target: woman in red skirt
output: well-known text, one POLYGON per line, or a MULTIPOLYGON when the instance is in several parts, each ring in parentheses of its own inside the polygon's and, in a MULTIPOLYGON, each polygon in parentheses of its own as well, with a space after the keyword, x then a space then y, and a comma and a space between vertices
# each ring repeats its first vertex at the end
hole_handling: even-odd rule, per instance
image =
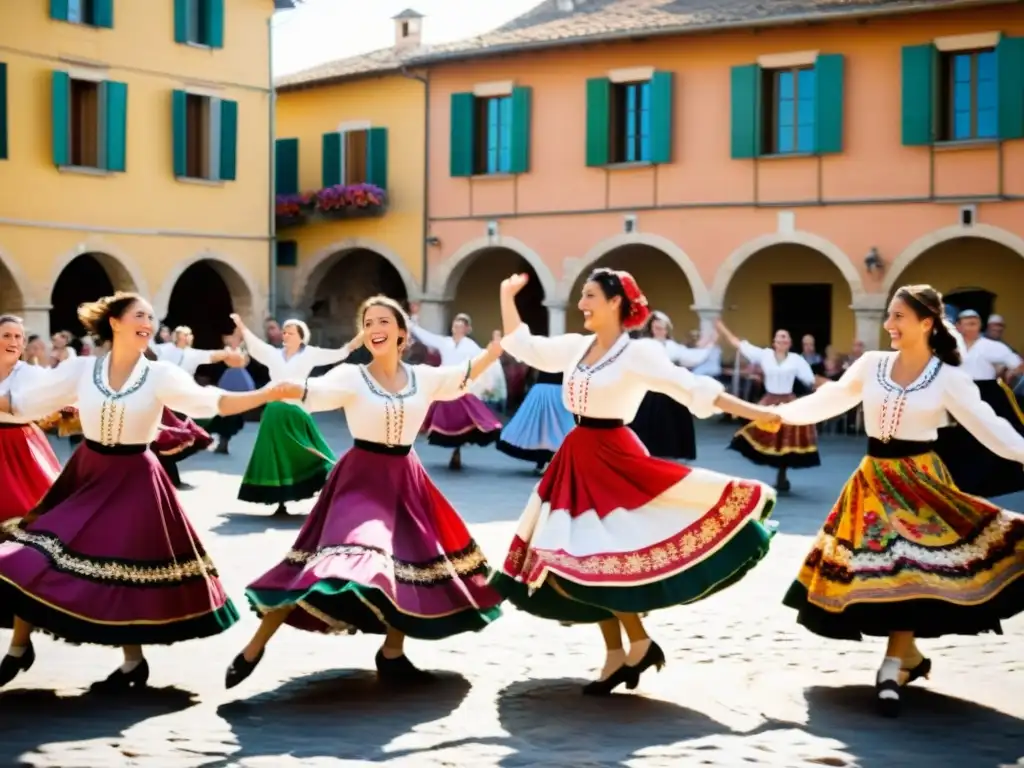
POLYGON ((779 418, 770 411, 725 394, 721 383, 674 365, 657 340, 631 340, 628 331, 642 326, 649 315, 644 296, 629 273, 599 268, 590 274, 578 305, 590 335, 568 334, 552 338, 533 336, 516 309, 515 296, 527 283, 527 275, 515 275, 502 282, 501 297, 505 350, 529 366, 548 372, 564 371, 563 400, 579 424, 564 440, 528 501, 501 572, 494 576, 491 583, 518 607, 534 615, 566 623, 599 623, 608 652, 601 676, 583 689, 586 694, 606 695, 621 684, 635 689, 644 670, 665 664, 663 650, 648 637, 639 615, 653 610, 697 601, 736 582, 768 552, 770 534, 765 522, 776 500, 773 490, 762 484, 650 457, 635 434, 626 427, 649 390, 668 394, 702 419, 722 410, 772 426, 779 418), (630 641, 628 652, 623 649, 622 630, 630 641))
MULTIPOLYGON (((0 412, 0 517, 0 521, 22 517, 36 505, 53 483, 60 471, 60 464, 42 431, 27 419, 0 412)), ((0 395, 7 394, 15 384, 33 386, 41 385, 46 370, 21 361, 26 338, 25 330, 21 318, 11 315, 0 315, 0 395)))
POLYGON ((464 395, 467 385, 500 357, 502 348, 496 341, 470 361, 443 367, 404 364, 400 357, 410 335, 410 322, 397 302, 379 295, 364 302, 358 316, 372 361, 366 365, 341 364, 324 376, 295 385, 293 394, 310 412, 343 409, 356 444, 336 464, 297 539, 283 560, 247 587, 247 595, 254 610, 263 617, 260 627, 226 672, 226 687, 233 688, 248 677, 262 658, 267 642, 284 623, 305 631, 325 633, 362 632, 385 635, 375 662, 381 680, 414 683, 432 676, 414 666, 403 653, 405 636, 432 641, 483 628, 500 616, 501 596, 487 585, 488 563, 459 516, 429 478, 411 446, 433 402, 450 402, 464 395))

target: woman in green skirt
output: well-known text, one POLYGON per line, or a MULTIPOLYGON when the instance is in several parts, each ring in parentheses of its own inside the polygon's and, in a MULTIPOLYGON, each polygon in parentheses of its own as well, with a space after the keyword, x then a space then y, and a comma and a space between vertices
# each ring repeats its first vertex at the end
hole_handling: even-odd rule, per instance
MULTIPOLYGON (((270 403, 263 412, 255 445, 237 496, 240 500, 263 504, 277 504, 275 515, 288 515, 286 503, 312 497, 321 489, 334 462, 334 456, 312 418, 298 400, 270 403)), ((249 355, 268 369, 271 382, 307 379, 314 368, 341 363, 362 340, 358 336, 340 349, 320 348, 307 344, 310 334, 307 324, 299 320, 289 319, 282 326, 283 347, 278 350, 247 329, 238 315, 233 313, 232 319, 241 333, 249 355)))

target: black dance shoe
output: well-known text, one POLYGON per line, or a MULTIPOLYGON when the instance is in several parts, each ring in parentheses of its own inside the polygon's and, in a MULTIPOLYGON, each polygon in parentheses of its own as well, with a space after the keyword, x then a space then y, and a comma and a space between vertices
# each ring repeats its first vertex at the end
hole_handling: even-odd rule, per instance
POLYGON ((638 686, 641 675, 648 669, 653 666, 659 671, 666 665, 666 658, 663 651, 657 643, 652 641, 644 656, 638 664, 634 666, 625 666, 629 673, 629 677, 625 687, 630 690, 634 690, 638 686))
POLYGON ((888 679, 876 681, 876 704, 879 714, 888 718, 895 718, 899 716, 901 707, 900 692, 901 685, 897 681, 888 679), (881 696, 885 692, 889 692, 896 695, 881 696))
POLYGON ((582 690, 583 695, 592 696, 606 696, 611 694, 619 685, 626 684, 631 678, 632 673, 631 669, 628 665, 623 664, 603 680, 597 680, 587 683, 582 690))
POLYGON ((429 682, 435 679, 435 674, 418 668, 404 654, 395 658, 388 658, 384 656, 383 651, 379 650, 375 658, 375 662, 379 679, 383 682, 399 684, 417 684, 429 682))
POLYGON ((929 677, 932 666, 930 658, 922 657, 922 659, 915 667, 911 668, 904 667, 900 670, 908 676, 904 684, 904 686, 922 677, 926 679, 929 677))
POLYGON ((25 652, 20 657, 16 657, 9 655, 5 655, 0 663, 0 687, 4 686, 10 682, 21 672, 27 672, 31 667, 35 660, 35 654, 33 645, 29 643, 26 648, 25 652))
POLYGON ((104 680, 93 683, 90 687, 91 692, 101 694, 119 694, 126 693, 134 689, 143 689, 147 685, 150 672, 147 659, 143 658, 137 666, 129 672, 124 672, 119 668, 104 680))
POLYGON ((257 657, 252 661, 247 660, 242 653, 237 655, 227 670, 225 677, 225 685, 227 689, 233 688, 248 678, 263 658, 265 648, 261 650, 257 657))

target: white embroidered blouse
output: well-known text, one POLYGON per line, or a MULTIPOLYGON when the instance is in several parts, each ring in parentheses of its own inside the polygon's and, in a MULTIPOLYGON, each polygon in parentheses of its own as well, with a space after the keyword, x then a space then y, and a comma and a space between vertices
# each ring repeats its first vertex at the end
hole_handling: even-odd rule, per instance
POLYGON ((974 380, 993 380, 997 378, 997 366, 1016 370, 1022 363, 1022 359, 1008 347, 1005 343, 984 337, 980 337, 972 344, 966 347, 963 364, 964 368, 974 380))
POLYGON ((757 364, 762 371, 765 391, 770 394, 785 395, 793 393, 795 379, 799 379, 804 384, 810 388, 814 385, 815 379, 812 369, 803 357, 793 352, 788 353, 785 359, 780 362, 776 357, 774 349, 757 347, 744 339, 739 346, 739 353, 751 362, 757 364))
MULTIPOLYGON (((28 389, 45 386, 47 381, 46 373, 54 369, 31 365, 22 361, 17 361, 14 366, 12 372, 4 379, 0 381, 0 396, 5 396, 16 386, 20 389, 24 388, 28 389)), ((33 419, 0 411, 0 423, 26 424, 31 423, 33 419)))
POLYGON ((677 365, 692 369, 702 364, 709 359, 713 347, 693 348, 687 347, 672 339, 654 340, 663 345, 671 361, 677 365))
POLYGON ((85 438, 103 444, 150 444, 157 436, 164 406, 196 418, 210 418, 217 415, 223 390, 201 386, 183 370, 167 362, 152 362, 141 356, 124 386, 114 392, 109 383, 109 354, 99 358, 83 357, 68 360, 55 369, 41 369, 44 378, 32 377, 23 381, 14 380, 10 395, 12 410, 17 417, 35 421, 66 407, 77 406, 85 438))
POLYGON ((595 342, 595 335, 567 334, 554 337, 533 336, 526 324, 522 324, 502 340, 503 348, 519 360, 536 369, 552 373, 564 372, 562 391, 564 405, 575 415, 605 419, 620 419, 628 424, 633 420, 644 396, 650 391, 666 394, 686 406, 697 418, 705 418, 719 412, 714 403, 725 387, 714 379, 695 375, 685 368, 673 364, 661 343, 652 339, 631 340, 626 333, 621 336, 598 362, 591 366, 582 365, 581 361, 595 342))
POLYGON ((464 394, 469 370, 468 364, 437 367, 426 365, 413 365, 402 363, 408 378, 406 387, 400 393, 390 393, 378 384, 365 365, 340 365, 323 376, 310 379, 306 382, 305 408, 313 412, 344 409, 350 432, 354 438, 389 445, 410 445, 414 443, 432 402, 458 399, 464 394))
POLYGON ((199 350, 191 347, 181 348, 170 342, 153 345, 153 350, 159 360, 168 362, 180 368, 190 375, 194 376, 199 366, 210 364, 216 351, 212 350, 199 350))
MULTIPOLYGON (((329 349, 306 345, 290 357, 286 357, 284 350, 275 347, 261 339, 246 328, 243 332, 245 347, 250 357, 268 368, 271 383, 276 383, 288 380, 294 381, 307 379, 314 368, 343 362, 349 355, 348 348, 343 346, 339 349, 329 349)), ((298 401, 288 400, 283 402, 302 404, 298 401)))
POLYGON ((938 436, 938 429, 948 424, 947 412, 989 449, 1007 459, 1024 463, 1024 440, 1008 422, 996 415, 992 408, 982 400, 978 388, 968 372, 960 367, 945 365, 934 357, 917 380, 904 389, 891 380, 891 371, 897 352, 867 352, 852 364, 838 381, 825 384, 811 394, 775 408, 785 422, 796 424, 814 424, 836 417, 863 402, 865 431, 871 437, 883 440, 934 441, 938 436))
POLYGON ((413 322, 410 330, 417 339, 428 346, 436 349, 441 356, 441 365, 446 366, 459 364, 473 359, 481 353, 482 349, 472 338, 464 337, 457 342, 453 337, 436 334, 421 328, 417 323, 413 322))

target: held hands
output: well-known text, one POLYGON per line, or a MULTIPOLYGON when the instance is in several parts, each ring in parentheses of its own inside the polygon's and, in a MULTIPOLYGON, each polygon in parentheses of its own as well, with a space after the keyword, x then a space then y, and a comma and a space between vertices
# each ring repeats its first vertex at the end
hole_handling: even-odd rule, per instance
POLYGON ((305 388, 302 383, 290 382, 278 382, 280 383, 268 385, 265 389, 268 398, 268 402, 277 402, 285 400, 300 400, 304 394, 305 388))
POLYGON ((514 297, 525 287, 529 280, 529 276, 524 273, 519 273, 511 276, 502 281, 500 288, 501 296, 514 297))
POLYGON ((776 433, 781 429, 783 422, 781 416, 776 412, 769 409, 763 409, 763 414, 756 419, 754 423, 756 428, 769 433, 776 433))
POLYGON ((223 358, 223 362, 230 368, 240 368, 245 367, 245 356, 236 350, 228 350, 223 358))

